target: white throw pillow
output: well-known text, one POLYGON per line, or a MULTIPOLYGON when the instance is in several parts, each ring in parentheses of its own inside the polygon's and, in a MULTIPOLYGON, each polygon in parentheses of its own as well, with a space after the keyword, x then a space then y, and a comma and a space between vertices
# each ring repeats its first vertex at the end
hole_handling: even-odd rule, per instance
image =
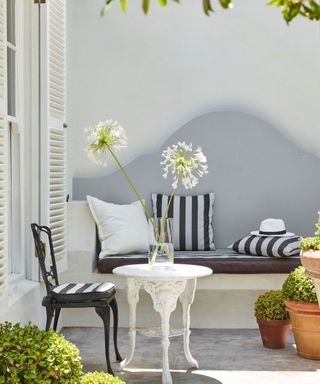
POLYGON ((148 231, 148 223, 143 209, 139 201, 126 205, 108 203, 88 195, 87 200, 92 214, 98 227, 98 233, 101 244, 101 251, 99 257, 100 259, 107 255, 113 255, 130 253, 135 252, 146 252, 149 244, 148 231))

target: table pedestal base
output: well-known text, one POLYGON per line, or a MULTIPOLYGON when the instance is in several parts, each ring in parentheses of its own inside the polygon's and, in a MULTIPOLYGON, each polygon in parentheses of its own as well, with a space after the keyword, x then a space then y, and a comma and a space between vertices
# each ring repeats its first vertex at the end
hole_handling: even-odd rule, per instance
POLYGON ((154 308, 160 315, 161 319, 162 348, 163 362, 162 384, 172 384, 172 378, 170 373, 168 351, 170 343, 169 339, 170 335, 170 317, 172 313, 176 308, 177 302, 179 297, 182 304, 183 310, 183 322, 184 352, 187 360, 192 367, 198 368, 198 362, 192 357, 189 346, 190 330, 190 308, 193 301, 196 287, 196 278, 187 280, 167 281, 158 280, 158 281, 141 280, 132 278, 127 278, 127 297, 129 305, 130 315, 129 321, 130 349, 128 356, 121 364, 121 368, 125 368, 133 359, 136 339, 136 306, 139 300, 139 291, 142 286, 148 294, 149 293, 152 299, 154 308))

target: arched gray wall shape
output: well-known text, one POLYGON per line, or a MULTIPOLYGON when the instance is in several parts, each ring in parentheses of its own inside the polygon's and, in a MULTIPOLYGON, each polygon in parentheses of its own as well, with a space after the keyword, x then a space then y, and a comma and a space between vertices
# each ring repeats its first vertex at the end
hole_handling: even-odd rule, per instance
MULTIPOLYGON (((254 116, 239 112, 214 112, 196 118, 187 123, 172 135, 157 153, 144 155, 136 159, 125 167, 140 192, 150 206, 150 194, 154 192, 169 193, 171 189, 170 180, 162 179, 162 169, 159 164, 163 148, 180 141, 192 142, 194 146, 200 145, 208 158, 209 172, 191 192, 193 194, 214 191, 216 195, 214 210, 214 238, 217 247, 224 247, 241 237, 258 228, 261 220, 268 217, 283 218, 289 230, 301 235, 313 234, 317 211, 320 207, 320 159, 314 156, 300 151, 276 129, 266 122, 254 116)), ((88 194, 110 202, 127 203, 137 199, 119 171, 100 178, 73 178, 74 200, 84 200, 88 194)), ((179 193, 184 194, 191 193, 180 188, 179 193)))

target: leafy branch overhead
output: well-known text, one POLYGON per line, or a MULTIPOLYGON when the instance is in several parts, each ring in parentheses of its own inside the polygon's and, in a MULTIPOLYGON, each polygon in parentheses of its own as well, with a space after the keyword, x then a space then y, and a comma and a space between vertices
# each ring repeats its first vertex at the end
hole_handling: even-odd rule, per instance
MULTIPOLYGON (((314 0, 270 0, 266 3, 269 5, 280 7, 284 18, 288 23, 298 16, 302 16, 311 20, 320 20, 320 5, 314 0)), ((214 3, 218 1, 224 9, 233 8, 232 0, 198 0, 202 2, 202 6, 204 13, 208 16, 214 12, 214 3)), ((115 3, 119 3, 123 12, 126 12, 127 0, 104 0, 105 2, 101 10, 101 15, 104 15, 109 8, 115 3)), ((170 0, 146 0, 142 0, 142 8, 144 13, 147 14, 151 3, 158 2, 159 5, 165 7, 170 0)), ((180 3, 180 0, 171 0, 172 2, 180 3)))

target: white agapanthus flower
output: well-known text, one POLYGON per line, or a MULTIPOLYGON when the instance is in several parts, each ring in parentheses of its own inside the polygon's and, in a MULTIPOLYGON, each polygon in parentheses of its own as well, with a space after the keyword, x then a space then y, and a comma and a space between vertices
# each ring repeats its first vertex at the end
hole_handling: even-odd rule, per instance
POLYGON ((110 151, 116 153, 127 146, 127 138, 126 133, 122 126, 116 121, 109 119, 111 120, 100 121, 96 126, 92 126, 86 129, 87 135, 88 133, 86 149, 88 153, 88 157, 94 162, 100 165, 106 166, 108 159, 108 155, 110 151))
POLYGON ((172 188, 176 189, 180 179, 185 189, 192 189, 198 182, 199 178, 208 173, 207 160, 200 147, 193 151, 191 142, 189 145, 184 142, 178 142, 178 144, 169 147, 163 151, 162 156, 164 159, 161 163, 164 167, 163 177, 167 178, 168 174, 172 174, 173 178, 172 188))

